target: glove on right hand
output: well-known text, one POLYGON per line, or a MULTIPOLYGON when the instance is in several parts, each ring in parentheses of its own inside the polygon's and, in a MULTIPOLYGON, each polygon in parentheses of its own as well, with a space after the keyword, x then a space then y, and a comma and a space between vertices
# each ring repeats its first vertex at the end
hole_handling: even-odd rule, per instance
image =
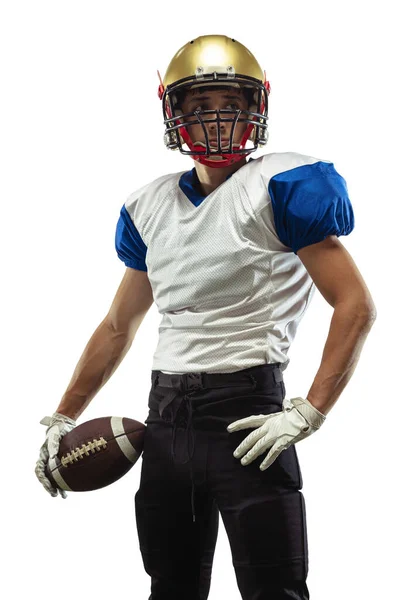
POLYGON ((48 426, 46 433, 46 439, 40 450, 39 458, 36 464, 35 473, 40 482, 48 493, 53 497, 57 497, 58 493, 65 499, 67 496, 66 491, 59 488, 54 488, 50 481, 45 475, 45 469, 50 459, 57 455, 59 448, 60 441, 64 435, 72 430, 76 425, 76 421, 60 413, 55 412, 52 417, 46 416, 39 423, 48 426))

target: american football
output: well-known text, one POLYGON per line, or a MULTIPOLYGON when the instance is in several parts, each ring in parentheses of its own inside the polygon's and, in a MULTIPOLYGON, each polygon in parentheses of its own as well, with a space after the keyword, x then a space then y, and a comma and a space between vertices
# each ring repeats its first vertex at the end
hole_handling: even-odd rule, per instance
POLYGON ((53 485, 67 491, 91 491, 105 487, 115 482, 127 473, 137 461, 142 452, 146 427, 143 423, 128 418, 111 416, 93 419, 78 425, 61 439, 58 455, 49 461, 45 473, 53 485))

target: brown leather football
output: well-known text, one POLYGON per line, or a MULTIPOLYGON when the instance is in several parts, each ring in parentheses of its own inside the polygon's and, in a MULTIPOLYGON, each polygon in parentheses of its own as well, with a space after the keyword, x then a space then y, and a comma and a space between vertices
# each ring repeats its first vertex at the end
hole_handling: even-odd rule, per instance
POLYGON ((110 416, 93 419, 78 425, 61 439, 58 455, 50 460, 45 470, 46 475, 54 486, 69 491, 90 491, 102 488, 115 482, 127 473, 137 461, 142 453, 146 428, 144 424, 135 420, 123 417, 114 417, 110 416))

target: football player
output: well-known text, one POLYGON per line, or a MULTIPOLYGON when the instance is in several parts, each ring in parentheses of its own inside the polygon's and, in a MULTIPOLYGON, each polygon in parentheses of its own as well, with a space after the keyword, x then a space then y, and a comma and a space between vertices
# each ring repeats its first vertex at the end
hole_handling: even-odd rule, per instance
POLYGON ((345 181, 331 161, 294 152, 266 153, 254 159, 251 155, 268 141, 268 99, 271 87, 254 55, 237 40, 221 35, 206 35, 190 41, 174 55, 158 88, 164 117, 166 146, 190 157, 195 162, 191 170, 162 176, 133 192, 121 208, 115 238, 117 254, 127 268, 108 314, 92 336, 56 412, 42 421, 49 426, 35 473, 52 496, 65 491, 53 489, 43 472, 48 459, 57 453, 59 441, 121 362, 153 300, 161 316, 158 344, 154 354, 140 486, 135 496, 137 530, 144 566, 151 579, 151 600, 208 598, 220 513, 228 536, 239 590, 245 600, 268 598, 275 600, 309 598, 307 529, 302 477, 295 444, 318 430, 351 377, 377 311, 360 272, 338 238, 354 230, 354 216, 345 181), (311 302, 316 286, 334 311, 319 370, 307 395, 286 399, 283 372, 289 364, 288 353, 299 324, 311 302))

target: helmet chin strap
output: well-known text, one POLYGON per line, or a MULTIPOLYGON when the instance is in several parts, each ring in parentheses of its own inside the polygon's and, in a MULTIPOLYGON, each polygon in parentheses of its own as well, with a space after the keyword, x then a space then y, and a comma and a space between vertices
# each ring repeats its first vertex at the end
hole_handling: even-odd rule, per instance
MULTIPOLYGON (((217 152, 216 148, 214 153, 211 148, 211 154, 207 156, 203 155, 198 155, 196 154, 191 156, 193 160, 211 168, 224 168, 242 160, 244 158, 250 153, 236 154, 230 154, 222 155, 217 152)), ((193 151, 206 149, 206 144, 200 141, 196 141, 191 143, 186 142, 186 145, 193 151)), ((233 143, 232 148, 240 148, 240 144, 236 143, 233 143)), ((228 145, 224 147, 230 147, 228 145)))
POLYGON ((208 167, 213 168, 222 168, 230 166, 235 163, 238 162, 247 156, 247 154, 243 154, 239 155, 235 154, 233 155, 228 155, 224 156, 220 155, 216 155, 214 159, 203 155, 191 155, 192 159, 208 167))

